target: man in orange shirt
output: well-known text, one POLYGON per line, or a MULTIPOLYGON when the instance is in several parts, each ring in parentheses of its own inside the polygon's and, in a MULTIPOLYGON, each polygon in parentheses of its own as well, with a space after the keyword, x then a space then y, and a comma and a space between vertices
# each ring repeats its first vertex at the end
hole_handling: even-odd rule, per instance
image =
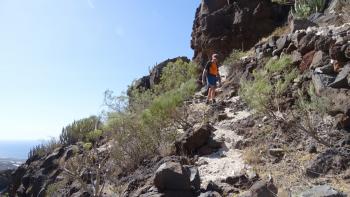
POLYGON ((213 54, 212 57, 211 61, 209 61, 206 65, 202 75, 202 83, 205 84, 205 78, 209 89, 208 91, 208 95, 206 103, 208 104, 211 100, 214 104, 216 102, 215 99, 215 92, 217 85, 217 83, 218 81, 221 86, 221 78, 219 72, 218 55, 219 54, 213 54))

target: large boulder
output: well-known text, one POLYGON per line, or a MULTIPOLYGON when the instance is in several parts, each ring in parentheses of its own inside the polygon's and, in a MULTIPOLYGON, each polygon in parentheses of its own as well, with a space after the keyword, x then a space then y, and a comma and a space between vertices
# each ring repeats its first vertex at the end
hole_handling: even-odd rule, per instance
POLYGON ((200 182, 199 173, 197 169, 193 167, 186 166, 182 166, 180 163, 176 162, 167 162, 163 164, 157 169, 154 179, 154 184, 158 190, 162 192, 171 191, 198 191, 200 187, 200 182))
POLYGON ((196 153, 202 147, 209 142, 212 132, 215 129, 209 124, 205 124, 195 128, 191 129, 187 131, 175 142, 176 152, 177 154, 182 155, 180 154, 192 155, 196 153))
POLYGON ((271 182, 263 181, 264 180, 256 182, 254 185, 251 186, 250 190, 239 195, 239 197, 273 197, 277 196, 278 190, 276 186, 271 182))
POLYGON ((239 0, 235 1, 225 0, 202 0, 200 5, 196 12, 193 28, 191 46, 194 51, 194 59, 197 63, 204 64, 214 52, 221 54, 222 60, 229 55, 233 49, 241 49, 245 50, 250 48, 256 44, 261 38, 270 34, 278 26, 285 22, 287 18, 290 7, 291 6, 274 4, 269 0, 239 0))

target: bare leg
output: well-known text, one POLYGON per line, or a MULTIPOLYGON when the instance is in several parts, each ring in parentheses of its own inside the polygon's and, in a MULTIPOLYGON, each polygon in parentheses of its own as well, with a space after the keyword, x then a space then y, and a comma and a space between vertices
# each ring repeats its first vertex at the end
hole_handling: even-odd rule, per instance
POLYGON ((208 95, 207 99, 208 101, 212 99, 212 89, 210 86, 208 90, 208 95))
POLYGON ((210 88, 212 89, 211 94, 211 98, 212 100, 215 99, 215 88, 210 88))

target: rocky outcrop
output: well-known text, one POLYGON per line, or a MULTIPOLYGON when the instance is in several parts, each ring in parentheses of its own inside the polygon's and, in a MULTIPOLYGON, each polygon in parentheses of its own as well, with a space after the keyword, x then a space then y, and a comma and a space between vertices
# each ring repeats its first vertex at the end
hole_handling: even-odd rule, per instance
POLYGON ((7 190, 7 189, 11 182, 11 175, 13 171, 14 170, 3 170, 5 171, 0 171, 0 196, 3 191, 7 190))
POLYGON ((63 147, 55 149, 52 153, 42 157, 34 156, 28 159, 26 163, 19 167, 12 175, 12 182, 9 191, 10 196, 45 196, 45 192, 48 185, 56 181, 56 179, 62 172, 63 166, 66 161, 76 153, 79 152, 79 147, 74 145, 73 146, 63 147))
POLYGON ((190 60, 186 57, 182 56, 184 57, 178 57, 170 59, 168 59, 156 65, 151 69, 150 74, 143 77, 134 81, 132 85, 128 89, 127 93, 130 95, 130 92, 134 89, 142 90, 146 90, 150 89, 160 82, 163 69, 167 66, 168 63, 171 63, 181 60, 185 62, 190 62, 190 60))
POLYGON ((233 49, 242 49, 246 50, 255 45, 262 37, 267 35, 274 31, 277 26, 285 22, 289 11, 289 6, 281 6, 273 3, 269 0, 239 0, 235 1, 225 0, 203 0, 196 12, 193 28, 191 46, 194 51, 194 61, 203 65, 214 52, 221 54, 221 58, 223 59, 229 55, 233 49))

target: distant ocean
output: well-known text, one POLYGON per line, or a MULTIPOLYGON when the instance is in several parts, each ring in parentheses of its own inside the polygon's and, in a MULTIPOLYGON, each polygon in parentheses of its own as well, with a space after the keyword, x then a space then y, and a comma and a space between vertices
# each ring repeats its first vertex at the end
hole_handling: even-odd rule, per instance
POLYGON ((6 141, 0 140, 0 158, 22 159, 27 159, 30 149, 36 145, 40 144, 42 141, 37 140, 27 141, 6 141))

